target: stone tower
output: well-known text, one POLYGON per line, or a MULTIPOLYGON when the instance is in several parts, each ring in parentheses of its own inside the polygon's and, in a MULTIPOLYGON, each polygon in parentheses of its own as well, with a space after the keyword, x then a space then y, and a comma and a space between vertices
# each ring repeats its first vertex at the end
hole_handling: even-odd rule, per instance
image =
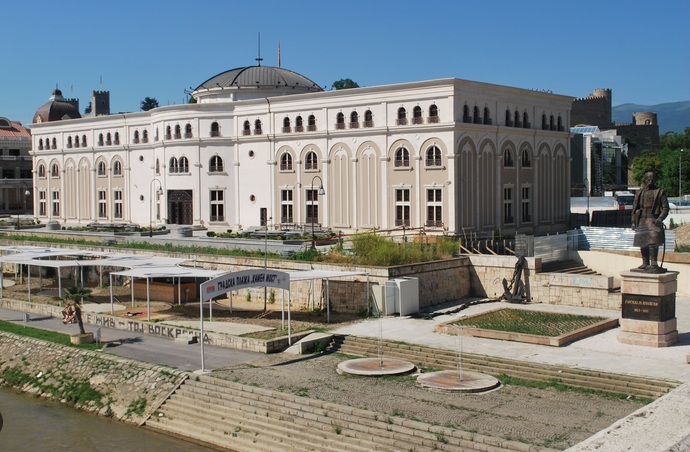
POLYGON ((92 110, 91 114, 95 116, 110 115, 110 95, 109 91, 92 91, 91 96, 91 104, 92 110))

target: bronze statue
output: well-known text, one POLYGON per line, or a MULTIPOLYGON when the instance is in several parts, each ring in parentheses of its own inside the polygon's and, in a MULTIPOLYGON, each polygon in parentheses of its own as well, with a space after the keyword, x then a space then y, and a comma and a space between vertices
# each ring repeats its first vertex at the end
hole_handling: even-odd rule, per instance
POLYGON ((668 200, 664 189, 656 187, 656 173, 647 171, 644 178, 644 186, 636 193, 633 204, 632 217, 632 227, 635 232, 633 245, 640 247, 643 263, 632 271, 651 273, 665 273, 665 269, 658 265, 658 252, 659 246, 664 244, 665 236, 663 220, 668 216, 669 210, 668 200))

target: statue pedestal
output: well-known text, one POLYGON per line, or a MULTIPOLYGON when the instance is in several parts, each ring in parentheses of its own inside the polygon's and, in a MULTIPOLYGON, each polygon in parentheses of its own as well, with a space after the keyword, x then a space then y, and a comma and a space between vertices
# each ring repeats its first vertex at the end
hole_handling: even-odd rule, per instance
POLYGON ((618 341, 622 343, 652 347, 666 347, 678 342, 677 320, 675 316, 675 307, 677 284, 677 272, 668 272, 660 274, 652 274, 627 271, 621 273, 622 307, 622 315, 618 337, 618 341))

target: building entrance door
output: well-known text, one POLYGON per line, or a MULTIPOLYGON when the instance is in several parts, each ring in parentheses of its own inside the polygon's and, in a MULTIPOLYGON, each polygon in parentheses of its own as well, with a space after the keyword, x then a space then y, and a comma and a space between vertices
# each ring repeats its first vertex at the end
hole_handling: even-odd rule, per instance
POLYGON ((192 190, 170 190, 168 197, 168 221, 171 224, 186 225, 191 225, 193 222, 193 205, 192 190))

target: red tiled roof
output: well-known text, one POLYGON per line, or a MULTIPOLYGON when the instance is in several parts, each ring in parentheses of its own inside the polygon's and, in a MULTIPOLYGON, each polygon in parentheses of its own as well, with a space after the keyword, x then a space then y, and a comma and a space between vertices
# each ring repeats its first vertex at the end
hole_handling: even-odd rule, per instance
POLYGON ((19 122, 11 121, 8 120, 9 124, 9 127, 3 127, 5 118, 0 118, 0 140, 5 141, 23 141, 30 140, 31 136, 30 131, 19 122))

